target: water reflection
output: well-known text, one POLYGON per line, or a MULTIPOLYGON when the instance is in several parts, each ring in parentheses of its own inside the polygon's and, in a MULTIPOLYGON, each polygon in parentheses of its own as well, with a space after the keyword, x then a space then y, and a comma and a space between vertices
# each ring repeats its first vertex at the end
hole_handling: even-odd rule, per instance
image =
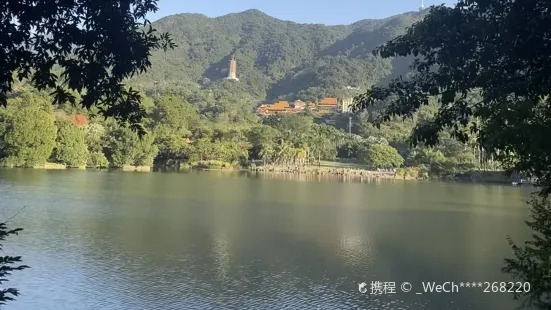
POLYGON ((407 281, 419 285, 421 281, 498 281, 505 278, 499 271, 503 257, 510 254, 505 235, 525 236, 523 192, 513 188, 394 181, 340 183, 322 179, 291 180, 234 174, 198 173, 65 173, 33 172, 29 174, 7 170, 0 173, 0 206, 8 213, 23 204, 34 205, 32 211, 16 219, 14 224, 27 229, 8 250, 21 255, 32 268, 15 276, 13 284, 21 288, 24 295, 11 305, 10 309, 279 309, 512 309, 517 305, 507 296, 467 291, 452 295, 433 295, 397 294, 393 296, 368 296, 358 294, 357 283, 365 281, 407 281))

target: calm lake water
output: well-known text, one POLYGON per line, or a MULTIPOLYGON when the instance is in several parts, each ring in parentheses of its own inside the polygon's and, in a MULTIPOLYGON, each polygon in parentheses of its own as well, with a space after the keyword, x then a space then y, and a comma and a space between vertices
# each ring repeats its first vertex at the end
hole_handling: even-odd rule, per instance
POLYGON ((423 281, 488 282, 509 280, 500 270, 504 258, 512 255, 506 240, 508 234, 520 242, 530 234, 524 223, 529 213, 524 202, 530 190, 516 187, 418 182, 393 182, 351 183, 319 180, 303 181, 216 172, 166 173, 116 173, 81 171, 0 170, 0 216, 7 219, 23 206, 28 206, 10 222, 12 227, 24 227, 25 231, 10 240, 5 249, 7 254, 21 255, 31 268, 14 274, 9 284, 20 288, 22 295, 5 308, 14 310, 147 309, 451 309, 515 309, 519 304, 507 293, 483 293, 483 288, 460 288, 458 293, 437 293, 417 295, 423 281), (396 282, 396 293, 377 296, 358 292, 358 283, 371 281, 396 282), (402 293, 399 286, 405 281, 412 283, 412 292, 402 293))

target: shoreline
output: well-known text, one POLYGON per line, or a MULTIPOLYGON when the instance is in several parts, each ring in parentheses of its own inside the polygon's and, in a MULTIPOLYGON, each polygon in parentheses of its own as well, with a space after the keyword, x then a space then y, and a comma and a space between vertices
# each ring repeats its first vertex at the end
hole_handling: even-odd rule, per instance
MULTIPOLYGON (((285 178, 293 176, 301 178, 320 177, 325 177, 357 180, 361 182, 363 180, 396 180, 419 181, 433 181, 437 182, 466 183, 504 185, 512 185, 511 180, 504 171, 480 171, 476 170, 446 178, 444 177, 414 177, 407 174, 411 171, 418 171, 416 167, 400 168, 395 171, 386 171, 382 169, 376 170, 357 169, 351 168, 336 168, 321 166, 292 166, 267 165, 245 168, 220 168, 188 167, 179 170, 194 171, 211 171, 243 173, 243 172, 278 176, 286 176, 285 178)), ((155 170, 154 171, 170 171, 179 172, 175 169, 165 169, 155 170)), ((533 185, 530 181, 525 183, 515 185, 533 185)))
POLYGON ((335 177, 362 181, 372 179, 420 181, 424 180, 429 181, 488 184, 528 186, 535 186, 532 182, 518 183, 512 184, 511 179, 502 171, 472 171, 463 174, 459 174, 452 178, 428 178, 414 177, 405 172, 397 173, 399 169, 393 170, 373 170, 346 168, 338 168, 319 166, 284 166, 272 165, 258 166, 246 168, 226 167, 221 168, 215 167, 211 168, 205 167, 183 167, 179 169, 162 167, 146 166, 128 166, 117 168, 70 167, 57 164, 22 168, 24 167, 0 167, 4 169, 18 169, 68 171, 73 171, 77 170, 84 171, 103 171, 134 172, 168 172, 191 171, 203 171, 210 172, 214 171, 227 172, 244 172, 262 174, 294 176, 307 177, 335 177))

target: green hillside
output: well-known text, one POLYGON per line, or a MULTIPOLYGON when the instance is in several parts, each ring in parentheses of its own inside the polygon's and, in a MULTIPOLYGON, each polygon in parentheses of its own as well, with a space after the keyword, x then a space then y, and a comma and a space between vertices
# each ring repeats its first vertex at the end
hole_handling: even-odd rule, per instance
POLYGON ((169 16, 156 21, 154 25, 158 30, 170 32, 179 47, 166 53, 158 52, 153 54, 151 71, 137 78, 137 82, 147 88, 154 86, 173 86, 190 82, 206 85, 220 82, 228 73, 229 61, 233 55, 237 59, 240 88, 243 88, 257 99, 292 98, 308 98, 332 95, 346 86, 366 87, 407 69, 407 62, 397 60, 393 61, 380 59, 371 55, 371 51, 377 46, 402 32, 405 28, 421 18, 423 13, 411 12, 379 20, 362 20, 351 25, 329 26, 314 24, 302 24, 276 19, 256 10, 249 10, 244 12, 211 18, 198 14, 181 14, 169 16))

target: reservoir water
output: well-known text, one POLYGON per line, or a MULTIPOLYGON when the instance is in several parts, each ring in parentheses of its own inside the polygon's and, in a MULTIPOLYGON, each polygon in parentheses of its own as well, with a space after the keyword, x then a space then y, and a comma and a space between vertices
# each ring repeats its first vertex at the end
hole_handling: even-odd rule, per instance
POLYGON ((6 309, 20 310, 155 309, 442 309, 514 309, 520 305, 507 293, 483 293, 484 287, 460 288, 458 293, 422 293, 421 282, 492 282, 510 280, 500 270, 504 259, 512 254, 506 239, 508 235, 521 242, 530 235, 525 222, 529 214, 525 202, 530 190, 517 187, 408 181, 351 183, 319 179, 310 180, 218 172, 167 173, 125 173, 93 171, 49 171, 9 169, 0 171, 0 218, 8 218, 26 206, 9 224, 11 228, 24 227, 20 236, 10 237, 4 249, 7 255, 21 255, 30 269, 13 273, 8 284, 21 289, 21 296, 6 305, 6 309), (371 294, 370 285, 374 281, 386 282, 386 294, 371 294), (411 292, 405 293, 400 289, 403 282, 411 283, 411 292), (366 294, 359 293, 358 283, 368 283, 366 294), (394 281, 395 293, 390 292, 394 281))

